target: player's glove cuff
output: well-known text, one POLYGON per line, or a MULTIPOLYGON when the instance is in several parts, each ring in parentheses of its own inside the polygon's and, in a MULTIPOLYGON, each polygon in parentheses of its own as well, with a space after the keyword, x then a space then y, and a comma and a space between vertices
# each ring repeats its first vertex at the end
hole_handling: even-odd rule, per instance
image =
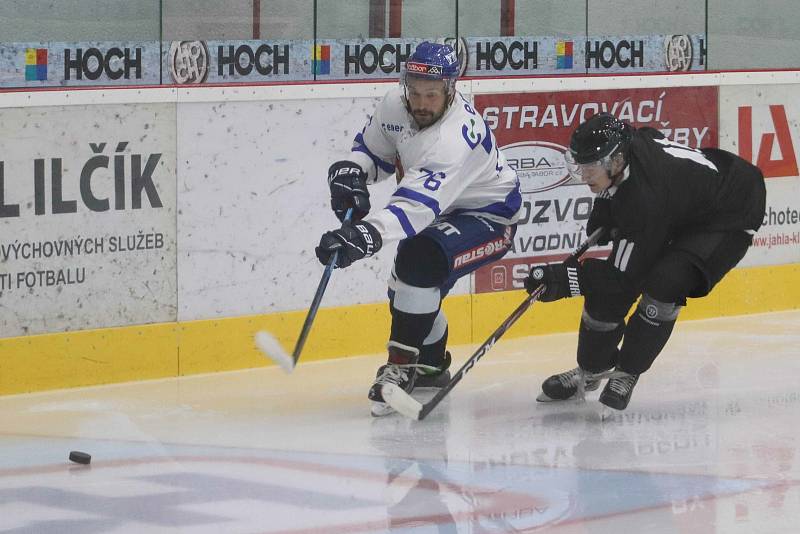
POLYGON ((363 249, 364 253, 361 259, 370 257, 376 253, 382 248, 382 238, 379 231, 371 224, 365 221, 361 221, 352 225, 353 229, 359 232, 363 245, 363 249))
POLYGON ((369 213, 371 207, 366 183, 367 175, 357 163, 350 161, 339 161, 330 166, 328 173, 328 179, 331 195, 331 206, 339 220, 343 220, 348 209, 353 208, 352 220, 357 221, 361 219, 369 213))
POLYGON ((348 267, 354 262, 374 255, 382 246, 382 238, 377 229, 369 223, 363 221, 356 223, 346 223, 339 229, 327 232, 322 236, 319 244, 314 251, 322 264, 328 264, 333 254, 338 253, 336 266, 342 268, 348 267))
POLYGON ((564 298, 579 296, 583 294, 581 283, 581 265, 574 261, 534 267, 525 281, 525 286, 528 293, 532 293, 542 286, 546 287, 540 295, 538 299, 544 302, 550 302, 564 298))

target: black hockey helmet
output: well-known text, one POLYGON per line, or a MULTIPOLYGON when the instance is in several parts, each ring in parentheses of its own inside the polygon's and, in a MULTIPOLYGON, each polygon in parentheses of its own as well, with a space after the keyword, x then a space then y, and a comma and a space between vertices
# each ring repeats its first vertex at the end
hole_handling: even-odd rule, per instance
POLYGON ((594 115, 578 126, 571 136, 569 149, 565 156, 570 173, 580 175, 580 165, 598 164, 610 171, 612 157, 619 153, 626 153, 631 140, 633 128, 629 124, 618 119, 608 112, 594 115))

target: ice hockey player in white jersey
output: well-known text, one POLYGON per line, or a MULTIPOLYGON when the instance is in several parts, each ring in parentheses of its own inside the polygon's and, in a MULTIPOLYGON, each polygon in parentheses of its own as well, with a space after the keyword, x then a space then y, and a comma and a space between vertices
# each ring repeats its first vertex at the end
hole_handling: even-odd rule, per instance
POLYGON ((369 393, 373 415, 382 416, 392 411, 382 396, 382 385, 393 382, 409 393, 416 387, 442 387, 449 379, 450 356, 446 349, 448 326, 440 304, 457 279, 504 256, 511 244, 522 203, 517 175, 498 148, 489 126, 455 87, 459 71, 459 59, 451 46, 425 42, 419 44, 404 66, 400 86, 387 93, 356 138, 347 159, 331 164, 328 177, 332 208, 341 221, 349 208, 353 208, 352 221, 322 235, 315 254, 323 265, 338 251, 337 268, 377 253, 384 243, 400 239, 389 285, 389 294, 392 323, 388 346, 388 363, 380 367, 369 393), (367 186, 396 173, 399 186, 384 208, 371 211, 367 186))

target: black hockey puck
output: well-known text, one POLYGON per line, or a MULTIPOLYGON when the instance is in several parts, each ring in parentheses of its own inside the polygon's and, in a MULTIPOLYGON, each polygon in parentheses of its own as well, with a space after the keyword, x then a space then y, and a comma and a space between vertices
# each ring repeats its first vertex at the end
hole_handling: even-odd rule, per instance
POLYGON ((69 456, 69 460, 73 462, 86 465, 91 463, 91 455, 84 452, 78 451, 70 451, 69 456))

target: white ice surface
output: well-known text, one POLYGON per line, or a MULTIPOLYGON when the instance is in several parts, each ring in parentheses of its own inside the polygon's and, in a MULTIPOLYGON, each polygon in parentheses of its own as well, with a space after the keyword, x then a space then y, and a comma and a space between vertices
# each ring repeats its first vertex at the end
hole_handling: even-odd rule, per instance
MULTIPOLYGON (((542 379, 574 366, 575 334, 507 340, 496 345, 424 421, 413 421, 399 415, 371 418, 366 392, 384 355, 300 364, 290 377, 274 367, 239 372, 0 398, 0 531, 48 533, 250 533, 498 533, 502 532, 747 534, 800 533, 800 311, 681 323, 652 370, 641 378, 626 412, 603 410, 594 391, 585 402, 535 403, 542 379), (93 458, 90 467, 68 463, 69 450, 89 451, 93 458)), ((454 367, 462 364, 474 347, 454 347, 454 367)))

